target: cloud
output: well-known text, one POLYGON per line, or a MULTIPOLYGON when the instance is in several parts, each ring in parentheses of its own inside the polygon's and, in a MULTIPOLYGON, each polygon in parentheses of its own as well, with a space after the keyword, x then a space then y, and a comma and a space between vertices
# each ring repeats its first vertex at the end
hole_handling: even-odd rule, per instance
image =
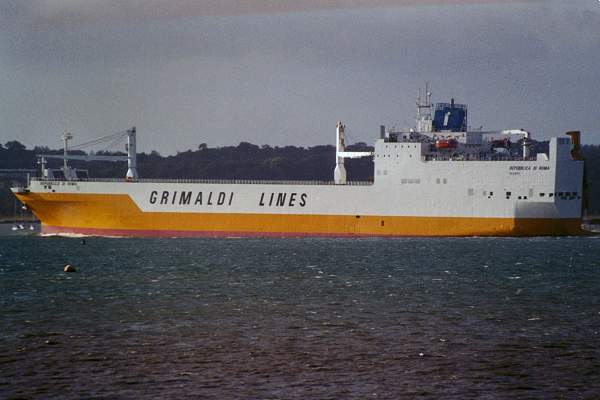
MULTIPOLYGON (((263 144, 315 144, 331 140, 331 120, 345 119, 355 138, 369 141, 371 129, 381 123, 400 128, 412 124, 414 91, 425 79, 433 82, 435 100, 444 100, 452 96, 471 105, 473 125, 493 128, 526 127, 542 138, 571 129, 594 132, 600 77, 598 69, 600 50, 600 9, 584 0, 576 2, 547 1, 524 4, 502 1, 306 1, 291 2, 260 0, 193 3, 189 0, 160 3, 155 0, 104 1, 4 0, 0 2, 0 82, 6 95, 0 103, 0 118, 5 125, 0 142, 16 138, 30 145, 55 143, 56 134, 68 129, 76 133, 79 140, 89 140, 134 124, 145 134, 139 148, 171 153, 205 142, 221 146, 243 140, 263 144)), ((587 142, 600 140, 598 134, 583 135, 587 142)))
POLYGON ((33 0, 26 3, 20 2, 13 2, 12 8, 21 8, 22 13, 32 17, 37 23, 54 24, 67 24, 110 19, 114 20, 166 18, 171 18, 187 16, 223 16, 296 12, 335 9, 390 7, 477 4, 490 4, 540 1, 538 0, 395 0, 205 0, 201 1, 185 0, 131 0, 127 1, 111 0, 33 0))

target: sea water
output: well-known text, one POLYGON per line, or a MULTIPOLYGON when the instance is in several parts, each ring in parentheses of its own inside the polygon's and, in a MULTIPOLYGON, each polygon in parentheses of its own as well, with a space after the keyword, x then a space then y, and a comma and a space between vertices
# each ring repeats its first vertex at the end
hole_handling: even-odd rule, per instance
POLYGON ((600 237, 566 238, 242 239, 129 239, 44 237, 13 233, 5 227, 0 237, 0 398, 132 398, 275 399, 430 398, 435 399, 600 398, 600 237), (64 264, 74 265, 77 273, 63 273, 64 264))

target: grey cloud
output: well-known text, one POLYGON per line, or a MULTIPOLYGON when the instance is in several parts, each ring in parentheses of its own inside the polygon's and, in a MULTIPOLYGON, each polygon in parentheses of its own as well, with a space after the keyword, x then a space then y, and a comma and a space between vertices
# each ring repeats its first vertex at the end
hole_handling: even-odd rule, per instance
POLYGON ((439 11, 435 23, 427 20, 427 14, 420 9, 388 10, 343 11, 312 14, 271 15, 221 18, 210 17, 190 18, 150 23, 97 23, 62 29, 20 31, 9 46, 9 54, 18 59, 31 57, 34 63, 82 64, 99 63, 138 62, 151 63, 183 56, 237 59, 254 53, 289 59, 294 58, 303 63, 330 64, 366 62, 373 63, 390 63, 397 62, 414 67, 427 65, 419 61, 420 57, 437 58, 443 53, 448 65, 456 67, 464 63, 491 69, 496 64, 526 55, 535 58, 543 57, 547 51, 544 41, 535 31, 535 27, 529 27, 526 18, 517 16, 507 27, 507 18, 465 10, 464 17, 469 22, 456 25, 456 11, 439 11), (511 46, 526 35, 529 39, 518 46, 511 46), (508 56, 498 49, 514 47, 508 56), (469 45, 470 51, 461 51, 460 46, 469 45))
MULTIPOLYGON (((18 2, 8 1, 4 8, 13 16, 19 15, 28 16, 38 23, 59 24, 70 24, 78 22, 98 20, 164 18, 174 18, 188 16, 240 15, 274 13, 283 13, 332 9, 440 5, 513 3, 519 0, 274 0, 269 1, 261 0, 169 0, 130 0, 126 1, 110 0, 82 0, 76 1, 54 0, 31 0, 27 2, 18 2)), ((520 0, 519 2, 533 1, 537 0, 520 0)))
MULTIPOLYGON (((17 137, 29 144, 55 143, 55 138, 67 127, 83 140, 138 124, 142 150, 156 149, 169 154, 204 142, 215 145, 233 144, 243 140, 257 143, 310 145, 331 142, 336 119, 345 119, 354 139, 370 141, 379 123, 404 127, 413 121, 415 89, 426 80, 433 82, 435 99, 441 101, 453 96, 469 103, 472 124, 490 128, 525 127, 543 138, 571 128, 594 133, 600 74, 595 67, 600 57, 598 34, 599 11, 585 2, 557 2, 430 7, 353 8, 307 12, 220 16, 156 17, 77 20, 77 24, 41 24, 32 29, 26 24, 3 25, 0 44, 5 49, 0 57, 0 82, 8 95, 0 102, 0 117, 4 124, 0 142, 17 137)), ((18 7, 9 11, 23 20, 28 14, 18 7)), ((585 134, 585 141, 600 141, 600 136, 585 134)))

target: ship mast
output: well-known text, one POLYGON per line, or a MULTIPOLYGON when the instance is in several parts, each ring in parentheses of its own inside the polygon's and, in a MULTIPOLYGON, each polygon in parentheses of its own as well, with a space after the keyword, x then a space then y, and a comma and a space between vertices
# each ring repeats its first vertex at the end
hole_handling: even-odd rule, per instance
POLYGON ((68 166, 67 162, 68 154, 68 144, 69 140, 73 139, 73 135, 70 132, 66 132, 62 135, 62 139, 64 144, 64 155, 63 170, 66 178, 67 174, 68 166))
POLYGON ((433 128, 432 121, 432 105, 431 100, 432 92, 430 91, 430 87, 429 82, 426 82, 425 89, 425 100, 423 104, 421 94, 421 89, 419 89, 418 94, 416 105, 417 105, 417 118, 416 122, 417 124, 416 128, 417 132, 422 133, 428 133, 432 132, 433 128))
POLYGON ((346 170, 345 171, 344 160, 346 158, 357 158, 373 156, 373 152, 349 152, 345 150, 345 125, 339 120, 336 126, 336 166, 334 172, 334 183, 337 185, 342 185, 347 183, 346 170))
POLYGON ((126 147, 127 153, 128 169, 126 175, 126 180, 137 180, 138 178, 137 166, 136 155, 136 126, 127 131, 127 143, 126 147))
POLYGON ((345 127, 340 120, 338 121, 336 127, 336 166, 334 172, 334 180, 335 184, 346 184, 346 172, 344 164, 344 158, 339 154, 345 151, 345 140, 344 135, 345 127))

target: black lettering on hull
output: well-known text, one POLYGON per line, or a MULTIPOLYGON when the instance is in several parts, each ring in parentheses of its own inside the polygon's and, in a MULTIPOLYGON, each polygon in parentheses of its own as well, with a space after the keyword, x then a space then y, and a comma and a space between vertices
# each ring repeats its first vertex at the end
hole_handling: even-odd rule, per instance
POLYGON ((301 196, 301 199, 299 204, 301 207, 305 207, 306 205, 307 194, 305 193, 304 192, 301 196))
POLYGON ((160 202, 160 204, 168 204, 169 191, 163 191, 162 194, 160 202))
POLYGON ((291 193, 282 192, 274 193, 269 193, 262 192, 258 201, 258 207, 295 207, 297 206, 304 207, 307 205, 308 193, 299 193, 295 192, 291 193), (267 204, 266 200, 267 195, 269 199, 267 204))
POLYGON ((285 206, 285 202, 287 195, 286 193, 278 193, 277 197, 276 206, 283 207, 281 206, 285 206))
POLYGON ((192 196, 192 192, 190 191, 188 192, 182 192, 180 193, 180 197, 179 204, 182 205, 189 205, 191 201, 192 196))

